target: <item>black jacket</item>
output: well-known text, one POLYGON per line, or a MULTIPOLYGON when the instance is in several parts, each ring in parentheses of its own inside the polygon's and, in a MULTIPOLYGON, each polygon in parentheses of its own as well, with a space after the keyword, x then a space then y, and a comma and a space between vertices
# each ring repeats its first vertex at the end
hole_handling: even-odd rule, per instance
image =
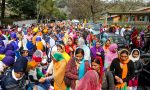
MULTIPOLYGON (((111 70, 114 76, 118 76, 118 77, 122 78, 122 70, 120 66, 120 62, 118 58, 117 58, 113 60, 110 67, 110 72, 111 70)), ((128 72, 126 78, 123 79, 123 82, 127 82, 128 85, 128 81, 132 79, 133 76, 134 78, 134 65, 133 61, 130 60, 127 64, 128 72)), ((114 78, 115 84, 117 84, 116 80, 114 78)))
POLYGON ((7 73, 7 75, 2 78, 2 81, 1 86, 2 90, 25 90, 26 88, 26 84, 25 86, 26 80, 25 76, 20 80, 16 81, 12 76, 12 71, 11 71, 7 73))

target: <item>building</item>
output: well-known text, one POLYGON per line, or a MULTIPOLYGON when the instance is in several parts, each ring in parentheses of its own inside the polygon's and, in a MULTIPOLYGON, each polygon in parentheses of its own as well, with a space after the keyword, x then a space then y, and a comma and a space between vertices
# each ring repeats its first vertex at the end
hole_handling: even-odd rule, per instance
POLYGON ((110 22, 116 23, 121 22, 127 22, 125 23, 129 22, 128 23, 132 22, 137 23, 150 23, 150 7, 144 7, 133 11, 125 12, 107 12, 107 21, 110 22))

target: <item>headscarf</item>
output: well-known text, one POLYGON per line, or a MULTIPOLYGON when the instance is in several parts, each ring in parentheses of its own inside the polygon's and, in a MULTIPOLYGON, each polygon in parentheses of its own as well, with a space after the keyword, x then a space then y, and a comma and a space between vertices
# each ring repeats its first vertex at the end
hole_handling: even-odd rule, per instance
MULTIPOLYGON (((121 66, 122 70, 122 79, 126 78, 128 71, 127 63, 131 60, 129 60, 129 56, 128 54, 128 59, 126 60, 121 60, 120 55, 121 57, 121 53, 124 51, 127 51, 129 55, 129 51, 126 49, 121 49, 123 50, 119 51, 119 59, 122 64, 122 68, 121 66)), ((117 84, 117 86, 115 87, 121 88, 125 87, 126 83, 121 83, 123 84, 117 84)))
POLYGON ((134 62, 138 61, 140 58, 140 51, 137 49, 133 49, 130 56, 129 55, 129 59, 133 61, 134 62), (133 57, 133 53, 134 51, 138 51, 139 55, 137 58, 135 58, 133 57))
POLYGON ((101 90, 101 87, 99 83, 99 77, 98 73, 94 70, 89 70, 91 71, 88 71, 85 75, 79 82, 78 87, 77 85, 77 90, 101 90))
POLYGON ((64 59, 64 58, 62 54, 58 52, 56 52, 53 54, 53 58, 57 61, 65 60, 64 59))
POLYGON ((91 61, 90 52, 90 48, 89 47, 85 45, 85 43, 84 39, 80 37, 78 41, 78 47, 83 49, 84 51, 85 53, 86 51, 86 55, 84 55, 84 59, 86 60, 90 60, 88 61, 91 62, 90 59, 91 61))
POLYGON ((104 52, 103 48, 100 46, 97 48, 96 46, 96 42, 95 45, 91 48, 91 52, 94 58, 95 57, 97 56, 96 52, 104 52))
POLYGON ((85 62, 84 64, 85 60, 83 58, 80 62, 80 64, 78 72, 78 79, 80 80, 85 74, 85 62))
POLYGON ((101 57, 96 57, 96 59, 98 59, 100 63, 100 71, 99 75, 100 77, 99 76, 100 82, 101 85, 102 83, 103 71, 103 61, 101 57))
POLYGON ((117 51, 115 52, 114 53, 114 49, 117 49, 118 48, 117 44, 111 44, 109 48, 109 50, 106 54, 105 56, 105 60, 104 67, 107 68, 109 67, 113 60, 114 59, 118 57, 118 55, 117 51))
POLYGON ((64 58, 67 62, 67 64, 70 59, 70 55, 69 57, 68 53, 66 53, 65 48, 62 44, 61 46, 63 50, 63 53, 62 54, 64 58))

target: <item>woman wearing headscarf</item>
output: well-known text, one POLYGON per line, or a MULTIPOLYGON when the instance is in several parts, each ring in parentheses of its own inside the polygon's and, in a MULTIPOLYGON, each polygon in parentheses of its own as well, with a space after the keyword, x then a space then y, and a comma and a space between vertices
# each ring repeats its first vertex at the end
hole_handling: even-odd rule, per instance
POLYGON ((104 52, 103 48, 100 43, 101 42, 97 41, 94 46, 90 49, 91 51, 91 57, 93 58, 97 58, 95 57, 100 56, 104 61, 104 52))
POLYGON ((138 82, 137 84, 138 80, 138 75, 139 69, 141 66, 141 64, 139 60, 140 60, 140 51, 137 49, 133 49, 129 57, 129 59, 133 61, 134 62, 135 74, 136 75, 132 78, 133 79, 129 81, 129 88, 132 90, 132 89, 137 90, 138 82))
POLYGON ((65 78, 65 82, 67 86, 67 90, 69 90, 69 88, 73 89, 74 90, 77 85, 77 81, 81 79, 81 77, 82 79, 85 73, 86 73, 90 66, 89 67, 89 62, 88 61, 84 59, 84 54, 85 56, 84 51, 84 50, 80 48, 76 48, 78 49, 75 51, 75 57, 70 60, 69 61, 66 67, 65 78))
POLYGON ((84 59, 89 61, 90 62, 91 62, 90 49, 87 45, 86 47, 85 40, 84 41, 83 37, 80 37, 78 40, 78 47, 83 49, 86 54, 84 55, 84 59))
POLYGON ((119 51, 119 55, 118 58, 114 59, 111 64, 110 67, 110 71, 112 71, 114 76, 115 80, 116 89, 122 89, 126 90, 127 89, 127 85, 130 79, 132 79, 134 75, 134 65, 133 60, 132 62, 129 58, 129 51, 125 49, 121 49, 123 50, 119 51))
POLYGON ((117 44, 111 44, 109 47, 109 51, 106 53, 104 63, 104 67, 107 69, 109 69, 110 65, 114 59, 118 57, 118 55, 117 51, 118 47, 117 44))
MULTIPOLYGON (((58 52, 54 52, 56 53, 52 54, 53 58, 53 67, 54 73, 53 71, 54 85, 54 90, 66 90, 66 86, 64 81, 65 71, 67 63, 62 54, 58 52)), ((49 76, 51 77, 47 77, 46 79, 50 79, 53 77, 49 76)))
POLYGON ((108 71, 104 72, 103 69, 103 65, 102 58, 100 57, 96 57, 96 58, 92 60, 92 70, 89 70, 85 75, 79 82, 79 84, 77 88, 77 90, 102 90, 100 89, 105 90, 113 90, 114 88, 114 81, 112 73, 108 71))
POLYGON ((57 51, 61 53, 62 53, 62 54, 64 58, 67 62, 67 64, 70 59, 70 55, 69 57, 68 53, 66 53, 65 48, 63 44, 58 44, 57 47, 57 51))
POLYGON ((138 35, 138 31, 136 27, 135 28, 134 26, 133 31, 131 35, 131 40, 133 45, 132 46, 131 50, 135 48, 138 35))
POLYGON ((73 57, 74 53, 74 52, 76 49, 76 45, 75 45, 73 40, 70 36, 68 39, 68 42, 66 46, 65 47, 66 52, 72 57, 73 57))
POLYGON ((103 47, 105 54, 109 51, 109 47, 111 43, 111 40, 109 39, 107 39, 103 47))

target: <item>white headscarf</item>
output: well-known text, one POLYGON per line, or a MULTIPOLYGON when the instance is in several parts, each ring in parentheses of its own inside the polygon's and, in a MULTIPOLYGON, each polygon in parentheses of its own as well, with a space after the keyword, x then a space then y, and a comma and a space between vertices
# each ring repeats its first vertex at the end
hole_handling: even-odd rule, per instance
POLYGON ((138 61, 140 58, 140 51, 137 49, 133 49, 129 57, 129 59, 133 61, 134 62, 138 61), (133 57, 133 53, 134 51, 138 51, 139 52, 139 56, 136 58, 133 57))

